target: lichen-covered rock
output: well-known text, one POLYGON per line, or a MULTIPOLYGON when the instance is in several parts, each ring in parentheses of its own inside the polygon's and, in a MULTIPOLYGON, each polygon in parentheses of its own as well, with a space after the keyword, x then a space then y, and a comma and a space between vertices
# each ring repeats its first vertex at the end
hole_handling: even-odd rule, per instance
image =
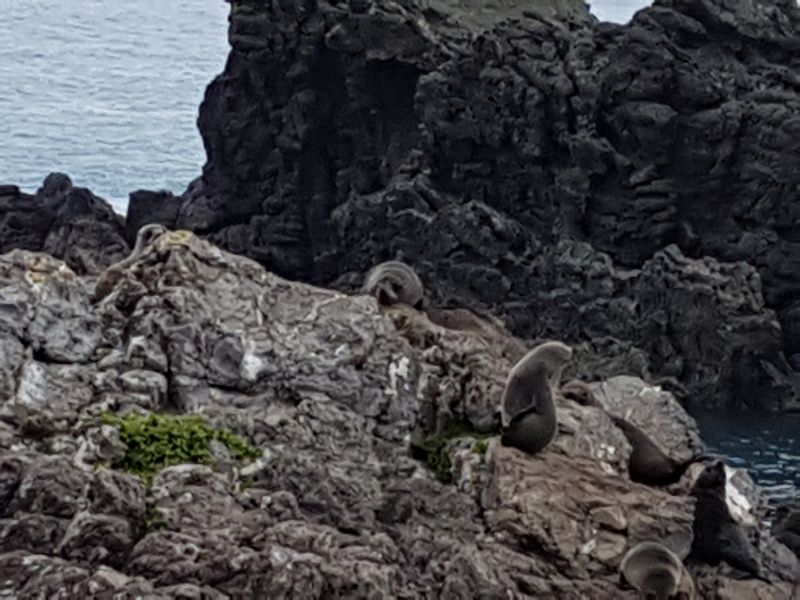
MULTIPOLYGON (((630 445, 602 408, 558 398, 559 431, 550 447, 534 457, 499 443, 496 418, 506 374, 526 344, 509 336, 500 323, 475 316, 442 327, 421 311, 399 306, 381 309, 372 297, 344 294, 284 280, 246 258, 231 255, 183 230, 160 236, 126 268, 106 297, 92 304, 90 282, 56 260, 20 250, 0 256, 0 273, 7 274, 0 296, 14 297, 23 316, 61 302, 56 319, 69 320, 77 338, 86 333, 76 323, 102 323, 91 354, 55 363, 36 350, 61 328, 44 329, 44 341, 27 329, 0 328, 0 346, 19 349, 20 367, 6 371, 7 388, 0 400, 0 585, 4 595, 58 594, 85 597, 119 594, 195 598, 256 597, 301 598, 346 597, 634 597, 619 580, 618 565, 631 544, 655 536, 683 556, 691 541, 692 503, 681 489, 668 491, 632 483, 626 474, 630 445), (161 431, 125 414, 163 412, 202 416, 213 430, 235 432, 258 452, 239 452, 216 435, 205 452, 171 454, 173 445, 148 438, 161 431), (142 472, 138 457, 163 467, 147 482, 122 470, 142 472), (194 457, 198 464, 174 464, 175 456, 194 457)), ((697 431, 669 392, 642 399, 625 391, 651 389, 639 380, 598 381, 608 411, 628 403, 630 418, 646 428, 645 412, 675 455, 692 454, 697 431)), ((752 582, 756 592, 787 599, 797 559, 764 532, 758 545, 773 583, 752 582)), ((727 570, 716 568, 701 589, 732 587, 727 570)))

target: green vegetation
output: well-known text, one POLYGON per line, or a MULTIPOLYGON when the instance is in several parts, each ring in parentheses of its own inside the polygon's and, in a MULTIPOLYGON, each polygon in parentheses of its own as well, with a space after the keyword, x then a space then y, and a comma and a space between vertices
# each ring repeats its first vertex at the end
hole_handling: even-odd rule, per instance
POLYGON ((488 442, 484 439, 480 439, 476 441, 473 447, 473 452, 482 456, 485 455, 488 448, 488 442))
POLYGON ((452 441, 459 438, 469 437, 476 438, 472 451, 480 455, 484 455, 488 447, 487 439, 493 434, 483 434, 476 432, 464 421, 450 423, 444 427, 442 431, 433 433, 427 436, 422 443, 421 447, 425 454, 425 462, 428 467, 442 483, 452 483, 452 464, 449 453, 449 448, 452 441))
POLYGON ((213 464, 210 449, 211 440, 216 440, 224 444, 235 458, 242 460, 251 460, 260 456, 260 451, 249 444, 244 438, 227 430, 218 430, 210 426, 202 416, 193 415, 183 416, 160 414, 141 415, 137 414, 129 414, 123 417, 108 413, 103 415, 103 422, 116 426, 119 430, 122 442, 126 445, 126 452, 123 458, 115 462, 112 466, 139 476, 150 486, 156 473, 167 466, 186 463, 213 464))

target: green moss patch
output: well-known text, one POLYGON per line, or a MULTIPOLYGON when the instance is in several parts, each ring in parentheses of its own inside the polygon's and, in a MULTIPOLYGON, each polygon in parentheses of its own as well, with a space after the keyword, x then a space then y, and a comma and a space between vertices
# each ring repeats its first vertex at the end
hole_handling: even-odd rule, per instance
POLYGON ((484 456, 488 449, 488 442, 484 439, 480 439, 475 442, 472 449, 474 453, 484 456))
POLYGON ((449 450, 452 441, 460 438, 471 437, 476 439, 472 449, 477 454, 484 455, 488 447, 487 439, 493 434, 482 434, 475 431, 465 422, 455 422, 447 425, 441 431, 428 435, 421 444, 421 448, 424 452, 426 465, 442 483, 452 483, 452 463, 450 459, 449 450))
POLYGON ((129 414, 123 417, 108 413, 103 415, 103 421, 119 429, 121 440, 126 446, 126 452, 123 458, 115 462, 112 466, 139 476, 149 485, 157 472, 168 466, 186 463, 213 465, 210 449, 211 440, 216 440, 224 444, 235 458, 242 460, 251 460, 261 456, 260 450, 250 445, 243 437, 226 430, 212 428, 203 417, 195 415, 183 416, 160 414, 141 415, 137 414, 129 414))

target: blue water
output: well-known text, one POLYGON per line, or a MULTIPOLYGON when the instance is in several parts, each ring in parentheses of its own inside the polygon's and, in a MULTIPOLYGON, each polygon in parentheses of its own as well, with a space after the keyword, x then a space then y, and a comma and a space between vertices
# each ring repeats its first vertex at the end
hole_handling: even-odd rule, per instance
POLYGON ((696 416, 701 435, 709 449, 729 456, 728 464, 733 467, 747 468, 769 498, 778 501, 795 497, 800 492, 800 414, 788 414, 775 416, 761 415, 752 415, 733 417, 705 414, 696 416))
POLYGON ((87 186, 123 211, 130 191, 141 188, 183 191, 187 183, 199 174, 205 158, 196 123, 198 107, 208 82, 223 69, 227 54, 227 18, 229 5, 219 0, 0 0, 0 182, 20 184, 25 190, 35 190, 50 171, 66 171, 77 185, 87 186))

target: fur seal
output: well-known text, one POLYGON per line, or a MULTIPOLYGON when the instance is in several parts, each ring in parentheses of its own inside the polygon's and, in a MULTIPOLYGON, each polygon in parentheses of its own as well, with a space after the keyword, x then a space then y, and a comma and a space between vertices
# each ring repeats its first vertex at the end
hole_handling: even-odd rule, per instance
MULTIPOLYGON (((512 399, 521 394, 529 404, 527 408, 517 412, 503 430, 500 443, 507 446, 512 446, 531 454, 535 454, 547 446, 554 439, 557 428, 557 419, 552 389, 548 378, 549 370, 545 362, 538 360, 526 364, 524 372, 518 372, 517 377, 506 386, 506 393, 512 399)), ((520 402, 522 398, 511 401, 515 403, 520 402)))
POLYGON ((644 598, 656 600, 670 600, 677 596, 684 573, 684 567, 682 561, 670 550, 660 543, 653 541, 646 541, 638 544, 629 550, 623 558, 620 569, 625 581, 641 592, 644 598))
POLYGON ((650 486, 664 486, 673 484, 678 482, 694 460, 683 463, 677 462, 660 449, 642 429, 622 418, 609 413, 609 416, 615 425, 621 430, 632 447, 632 451, 629 460, 629 476, 632 481, 650 486))
POLYGON ((118 281, 122 278, 124 271, 138 259, 143 253, 146 247, 158 237, 168 231, 165 226, 158 224, 148 224, 141 227, 138 232, 134 247, 129 256, 107 268, 97 281, 94 292, 93 301, 97 302, 109 294, 118 281))
MULTIPOLYGON (((622 431, 632 448, 628 469, 630 479, 635 482, 650 486, 664 486, 673 484, 678 482, 691 464, 708 456, 702 455, 683 463, 676 461, 667 455, 641 428, 622 418, 607 412, 614 425, 622 431)), ((575 401, 584 406, 594 406, 603 408, 597 400, 591 387, 583 381, 577 380, 572 380, 563 385, 560 391, 564 397, 575 401)))
POLYGON ((532 455, 544 449, 554 438, 557 430, 557 417, 553 389, 553 385, 559 382, 563 368, 569 361, 572 355, 572 348, 560 342, 552 341, 537 346, 516 363, 509 374, 503 394, 502 403, 501 422, 503 427, 501 441, 504 445, 513 446, 532 455))
POLYGON ((689 558, 714 566, 723 561, 732 567, 763 580, 760 565, 753 547, 740 526, 731 516, 726 500, 726 486, 727 478, 724 461, 716 461, 702 470, 690 492, 696 499, 693 527, 694 536, 689 558))
POLYGON ((424 286, 416 273, 408 264, 396 260, 381 263, 372 268, 367 274, 361 289, 362 293, 375 296, 380 304, 387 305, 398 303, 403 303, 418 309, 422 308, 424 303, 424 286))
POLYGON ((537 390, 542 387, 538 379, 543 371, 550 388, 548 394, 552 402, 552 388, 560 383, 561 374, 565 366, 571 361, 573 351, 571 347, 559 341, 549 341, 538 345, 531 350, 517 362, 511 370, 507 379, 502 400, 501 422, 504 427, 508 426, 516 415, 532 407, 536 408, 537 397, 529 389, 531 385, 536 385, 537 390), (538 364, 542 363, 543 367, 538 364))

